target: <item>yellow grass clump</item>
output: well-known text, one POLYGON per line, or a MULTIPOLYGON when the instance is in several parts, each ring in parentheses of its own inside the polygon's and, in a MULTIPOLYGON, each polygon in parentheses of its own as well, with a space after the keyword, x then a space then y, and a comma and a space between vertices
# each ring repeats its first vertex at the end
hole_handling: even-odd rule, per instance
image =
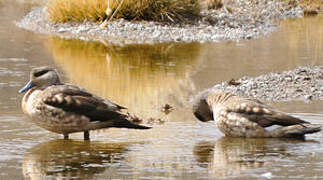
POLYGON ((106 18, 105 9, 107 8, 105 0, 49 0, 47 4, 47 11, 49 15, 49 19, 54 23, 70 22, 75 21, 101 21, 105 19, 106 18))
POLYGON ((199 0, 49 0, 47 4, 47 9, 50 19, 53 23, 89 21, 102 21, 107 18, 106 11, 110 11, 109 16, 113 15, 113 19, 123 18, 129 20, 141 20, 165 22, 176 22, 198 17, 200 12, 199 0))

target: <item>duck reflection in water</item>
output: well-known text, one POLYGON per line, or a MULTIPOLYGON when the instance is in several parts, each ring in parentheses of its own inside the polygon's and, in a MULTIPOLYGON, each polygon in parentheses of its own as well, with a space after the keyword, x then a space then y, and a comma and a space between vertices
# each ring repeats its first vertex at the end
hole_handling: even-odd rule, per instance
POLYGON ((29 150, 29 152, 24 156, 23 167, 23 173, 26 179, 55 179, 59 178, 64 179, 90 179, 96 175, 101 174, 107 170, 114 172, 106 174, 110 178, 114 176, 121 177, 121 176, 115 174, 119 166, 118 166, 123 160, 124 154, 128 151, 127 148, 132 144, 128 143, 107 143, 83 141, 63 140, 55 140, 47 142, 38 145, 29 150))
POLYGON ((150 127, 134 124, 127 119, 130 117, 120 111, 125 108, 110 101, 96 96, 79 87, 61 82, 57 72, 55 69, 48 67, 33 68, 30 74, 30 80, 26 86, 19 91, 21 93, 28 91, 24 96, 22 102, 22 106, 23 112, 29 116, 31 120, 41 127, 53 132, 65 135, 63 139, 68 139, 68 134, 76 132, 84 132, 84 139, 89 141, 89 130, 101 129, 110 127, 140 129, 149 129, 150 127))
POLYGON ((223 176, 237 176, 241 174, 250 170, 257 169, 269 165, 270 167, 270 162, 276 162, 277 159, 297 157, 288 147, 291 145, 295 146, 295 144, 302 143, 318 143, 314 141, 307 141, 300 139, 292 139, 284 138, 286 139, 266 138, 252 138, 248 139, 242 138, 223 137, 215 142, 206 141, 202 141, 194 145, 193 153, 197 161, 199 166, 208 169, 212 172, 214 176, 218 177, 223 176))

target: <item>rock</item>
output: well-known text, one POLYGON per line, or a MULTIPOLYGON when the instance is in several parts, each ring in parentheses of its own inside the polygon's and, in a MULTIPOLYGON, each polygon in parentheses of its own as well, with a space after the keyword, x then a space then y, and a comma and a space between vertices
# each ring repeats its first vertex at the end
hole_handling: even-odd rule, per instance
POLYGON ((266 172, 268 173, 261 174, 261 176, 267 179, 271 179, 273 176, 271 172, 266 172))
POLYGON ((68 31, 68 29, 62 28, 60 28, 56 31, 59 33, 69 32, 68 31))
POLYGON ((83 33, 89 31, 89 28, 87 27, 83 27, 85 26, 81 27, 83 26, 79 27, 76 31, 76 33, 83 33))
POLYGON ((158 38, 161 34, 161 32, 159 31, 155 31, 152 36, 152 38, 158 38))
POLYGON ((312 100, 313 98, 313 96, 311 95, 306 95, 304 96, 305 100, 312 100))

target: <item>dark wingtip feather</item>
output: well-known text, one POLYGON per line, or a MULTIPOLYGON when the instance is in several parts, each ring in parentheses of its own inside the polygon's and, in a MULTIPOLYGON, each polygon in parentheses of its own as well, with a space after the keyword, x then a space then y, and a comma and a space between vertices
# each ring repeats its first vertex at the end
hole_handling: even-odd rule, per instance
POLYGON ((126 109, 128 108, 118 105, 117 106, 120 110, 122 109, 126 109))
POLYGON ((125 120, 121 122, 117 122, 113 127, 123 128, 138 129, 151 129, 152 127, 145 126, 141 125, 135 124, 127 120, 125 120))
POLYGON ((319 132, 322 130, 322 126, 321 125, 313 124, 302 124, 306 126, 307 127, 303 129, 304 134, 309 134, 319 132))
POLYGON ((136 125, 136 126, 132 128, 137 129, 151 129, 152 127, 145 126, 141 125, 136 125))
POLYGON ((310 134, 318 132, 320 132, 322 127, 321 125, 313 124, 309 124, 305 123, 307 124, 300 124, 302 125, 298 127, 300 128, 295 128, 294 130, 288 131, 288 135, 295 136, 304 136, 306 134, 310 134))

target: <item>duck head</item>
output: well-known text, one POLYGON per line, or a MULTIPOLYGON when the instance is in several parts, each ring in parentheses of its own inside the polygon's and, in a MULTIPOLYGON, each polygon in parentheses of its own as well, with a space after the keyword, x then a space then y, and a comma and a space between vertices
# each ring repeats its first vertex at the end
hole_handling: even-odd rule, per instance
POLYGON ((56 85, 61 84, 60 79, 56 70, 52 68, 43 66, 45 67, 41 67, 33 68, 30 74, 30 80, 23 88, 19 90, 19 93, 21 93, 25 92, 34 87, 43 88, 45 88, 52 85, 56 85))
POLYGON ((214 121, 213 115, 213 111, 211 110, 209 105, 208 104, 206 99, 208 98, 209 92, 210 91, 204 91, 196 96, 193 101, 193 112, 195 117, 199 120, 203 122, 212 121, 214 121))

